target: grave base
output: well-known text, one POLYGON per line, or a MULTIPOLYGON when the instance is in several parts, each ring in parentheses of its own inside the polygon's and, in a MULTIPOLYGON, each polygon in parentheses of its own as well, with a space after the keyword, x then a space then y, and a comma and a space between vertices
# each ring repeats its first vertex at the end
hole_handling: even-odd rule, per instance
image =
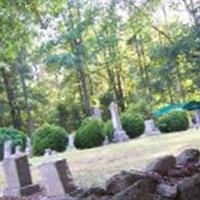
POLYGON ((124 130, 119 130, 121 131, 115 131, 114 134, 113 141, 114 143, 125 142, 129 140, 129 137, 124 130))
POLYGON ((40 186, 36 184, 37 185, 30 185, 18 188, 8 188, 10 187, 5 188, 3 192, 3 196, 12 197, 16 197, 20 195, 24 196, 28 196, 34 194, 38 192, 40 192, 40 186))

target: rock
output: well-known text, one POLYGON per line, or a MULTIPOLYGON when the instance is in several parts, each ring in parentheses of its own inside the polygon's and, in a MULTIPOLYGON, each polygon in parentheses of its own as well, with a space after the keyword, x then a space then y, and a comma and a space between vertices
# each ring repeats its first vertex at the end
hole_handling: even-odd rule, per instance
POLYGON ((167 155, 169 156, 165 156, 157 159, 153 161, 148 164, 145 170, 145 172, 151 173, 156 172, 162 175, 167 175, 169 171, 173 169, 175 167, 176 163, 176 158, 172 155, 167 155))
POLYGON ((189 163, 195 163, 199 162, 200 155, 200 151, 196 149, 187 149, 185 150, 180 154, 177 156, 176 161, 178 165, 182 165, 184 166, 188 164, 189 163))
POLYGON ((112 177, 106 182, 107 193, 111 195, 115 194, 124 190, 135 183, 139 180, 146 180, 144 181, 148 184, 149 190, 150 192, 154 192, 156 190, 157 182, 156 180, 151 177, 150 178, 147 174, 140 172, 135 172, 137 171, 132 172, 128 172, 124 171, 112 177))
POLYGON ((97 198, 98 197, 106 196, 107 194, 105 190, 101 188, 97 187, 93 188, 91 188, 87 190, 83 191, 82 191, 75 197, 84 198, 89 198, 90 196, 94 196, 94 194, 97 198))
POLYGON ((171 198, 175 198, 177 195, 177 188, 176 186, 172 186, 165 184, 159 184, 157 188, 157 193, 161 195, 163 197, 171 198))
POLYGON ((178 184, 178 195, 179 193, 178 199, 181 200, 199 200, 200 198, 200 175, 195 175, 195 176, 187 178, 185 178, 181 181, 178 184))
POLYGON ((152 197, 148 200, 173 200, 168 198, 167 198, 157 194, 154 194, 150 196, 152 197))
POLYGON ((148 186, 145 181, 141 180, 137 182, 133 185, 129 187, 123 191, 117 194, 110 199, 111 200, 148 200, 150 199, 150 195, 149 191, 148 186))

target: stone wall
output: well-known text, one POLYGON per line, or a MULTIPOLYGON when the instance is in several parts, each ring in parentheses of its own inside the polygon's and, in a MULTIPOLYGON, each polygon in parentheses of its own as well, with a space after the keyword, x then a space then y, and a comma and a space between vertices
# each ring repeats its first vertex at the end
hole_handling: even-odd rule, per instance
MULTIPOLYGON (((40 187, 40 192, 22 198, 25 200, 77 200, 200 200, 200 162, 199 160, 200 154, 199 150, 193 149, 187 149, 176 157, 172 155, 167 155, 157 159, 148 164, 143 172, 137 171, 123 171, 107 180, 105 188, 99 188, 81 189, 75 186, 72 176, 66 161, 62 160, 43 164, 45 165, 40 166, 42 179, 44 179, 40 187)), ((3 197, 4 200, 8 200, 10 199, 9 195, 3 197)), ((13 200, 21 198, 16 197, 12 197, 13 200)))

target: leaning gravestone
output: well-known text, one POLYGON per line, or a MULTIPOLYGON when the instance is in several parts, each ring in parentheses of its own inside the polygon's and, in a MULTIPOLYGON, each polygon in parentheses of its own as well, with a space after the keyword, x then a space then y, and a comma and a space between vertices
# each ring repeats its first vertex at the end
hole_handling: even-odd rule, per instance
POLYGON ((123 130, 119 114, 118 109, 118 107, 116 103, 112 102, 110 105, 110 109, 111 113, 112 121, 114 129, 114 135, 113 142, 123 142, 128 140, 129 138, 125 131, 123 130))
POLYGON ((72 176, 67 163, 65 159, 61 160, 59 160, 41 164, 39 167, 40 174, 42 178, 42 182, 44 187, 46 191, 46 195, 53 198, 55 197, 59 198, 58 197, 62 198, 63 197, 68 193, 76 189, 72 176))
POLYGON ((10 157, 12 154, 12 141, 10 140, 8 140, 4 142, 4 159, 10 157))
POLYGON ((26 155, 20 156, 14 156, 14 155, 3 160, 3 166, 5 174, 6 182, 7 186, 3 192, 4 197, 5 196, 14 197, 21 195, 27 196, 39 191, 40 190, 39 185, 33 185, 31 175, 30 173, 28 160, 26 155))

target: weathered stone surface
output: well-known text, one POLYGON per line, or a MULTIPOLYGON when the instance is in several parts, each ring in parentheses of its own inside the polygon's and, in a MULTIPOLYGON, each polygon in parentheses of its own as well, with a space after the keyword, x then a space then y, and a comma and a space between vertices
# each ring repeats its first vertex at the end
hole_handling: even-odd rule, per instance
POLYGON ((167 175, 169 171, 175 167, 176 163, 176 158, 172 155, 167 155, 169 156, 165 156, 157 159, 153 161, 148 164, 145 170, 145 172, 151 173, 156 172, 162 175, 167 175))
POLYGON ((64 158, 63 160, 59 160, 46 163, 43 164, 39 166, 39 168, 42 179, 43 184, 47 194, 47 196, 53 197, 58 196, 65 196, 66 193, 69 193, 77 188, 75 187, 72 176, 66 161, 64 158))
POLYGON ((135 183, 139 180, 145 180, 148 184, 149 189, 151 192, 155 191, 157 182, 155 180, 144 173, 140 172, 130 172, 122 171, 121 173, 116 175, 111 178, 106 182, 106 186, 108 194, 115 194, 122 191, 135 183))
POLYGON ((165 184, 159 184, 157 187, 157 193, 161 195, 163 197, 171 198, 175 198, 177 195, 177 188, 176 186, 172 186, 165 184))
POLYGON ((97 188, 91 188, 87 190, 83 191, 82 191, 75 197, 84 198, 94 195, 97 197, 100 197, 108 195, 107 194, 105 190, 101 188, 95 187, 97 188))
POLYGON ((21 156, 11 156, 5 159, 4 158, 3 164, 6 180, 7 187, 5 188, 3 192, 5 196, 11 196, 26 195, 30 195, 36 192, 39 192, 39 188, 40 189, 38 185, 34 185, 32 184, 32 180, 29 168, 29 164, 28 161, 27 156, 23 155, 21 156))
POLYGON ((178 200, 199 200, 200 198, 200 175, 195 175, 195 176, 190 178, 186 178, 179 182, 178 185, 178 191, 179 193, 178 200))
POLYGON ((185 150, 177 156, 176 161, 177 159, 177 163, 178 165, 182 165, 184 166, 188 164, 189 163, 195 163, 199 162, 200 155, 200 151, 196 149, 187 149, 185 150))
POLYGON ((112 200, 148 200, 150 199, 150 195, 149 191, 148 186, 145 182, 146 181, 141 180, 137 182, 133 185, 129 187, 123 191, 117 194, 110 199, 112 200))

